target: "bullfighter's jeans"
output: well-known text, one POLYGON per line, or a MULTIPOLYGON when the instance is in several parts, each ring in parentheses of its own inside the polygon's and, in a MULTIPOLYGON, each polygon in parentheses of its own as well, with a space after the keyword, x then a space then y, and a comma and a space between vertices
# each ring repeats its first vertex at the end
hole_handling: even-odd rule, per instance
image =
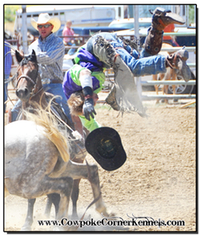
POLYGON ((113 33, 101 33, 94 36, 89 39, 86 45, 86 49, 91 53, 93 53, 93 45, 95 42, 96 38, 100 35, 109 42, 115 48, 116 52, 120 55, 122 59, 131 70, 136 77, 147 75, 162 73, 166 73, 166 66, 165 62, 166 60, 165 56, 161 55, 158 55, 152 56, 143 49, 140 54, 135 50, 134 49, 131 53, 131 47, 129 46, 124 47, 123 43, 121 39, 117 38, 117 35, 113 33))

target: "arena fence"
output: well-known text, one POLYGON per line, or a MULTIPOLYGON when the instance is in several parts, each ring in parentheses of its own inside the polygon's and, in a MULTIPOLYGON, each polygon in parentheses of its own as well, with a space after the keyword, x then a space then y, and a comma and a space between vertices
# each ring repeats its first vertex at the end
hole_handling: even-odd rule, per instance
MULTIPOLYGON (((142 95, 142 85, 148 86, 157 85, 192 85, 192 86, 196 85, 196 80, 191 80, 187 82, 180 80, 172 81, 174 80, 168 80, 148 81, 141 81, 141 79, 140 77, 135 80, 137 85, 138 91, 142 100, 164 99, 196 99, 196 94, 176 94, 154 95, 155 94, 147 95, 142 95)), ((196 32, 195 31, 191 31, 189 32, 176 32, 164 33, 164 35, 169 36, 183 36, 181 37, 188 36, 196 36, 196 32)), ((165 51, 169 53, 180 50, 183 47, 174 47, 172 48, 162 48, 161 51, 165 51)), ((186 50, 188 50, 188 52, 194 52, 196 55, 196 48, 195 46, 191 46, 189 47, 185 47, 186 50)), ((196 63, 187 63, 190 68, 196 68, 196 63)), ((146 36, 144 35, 139 35, 142 36, 146 36)))

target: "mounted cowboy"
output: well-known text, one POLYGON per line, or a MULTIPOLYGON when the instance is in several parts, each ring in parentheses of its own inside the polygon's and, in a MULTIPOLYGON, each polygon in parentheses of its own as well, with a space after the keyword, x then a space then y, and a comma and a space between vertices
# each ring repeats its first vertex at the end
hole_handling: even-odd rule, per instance
MULTIPOLYGON (((53 94, 54 95, 58 95, 61 96, 55 99, 55 100, 61 107, 64 112, 68 117, 71 121, 71 118, 66 98, 63 92, 62 88, 63 74, 62 70, 64 53, 65 53, 65 48, 62 39, 53 34, 60 28, 61 24, 60 20, 56 17, 50 17, 48 13, 41 13, 39 16, 37 22, 35 19, 31 19, 31 23, 34 28, 39 31, 40 36, 37 40, 32 43, 29 47, 29 54, 33 49, 36 53, 36 58, 39 65, 39 73, 42 80, 43 87, 45 91, 53 94)), ((18 101, 12 110, 12 121, 16 120, 19 111, 21 107, 21 103, 22 102, 18 101)))
POLYGON ((103 72, 104 68, 108 68, 113 67, 115 74, 115 83, 113 88, 105 101, 112 106, 116 110, 132 112, 135 111, 142 116, 145 116, 145 110, 139 97, 133 77, 162 73, 166 73, 166 68, 169 67, 177 69, 177 73, 182 76, 184 80, 188 81, 191 76, 191 72, 186 63, 188 56, 188 52, 183 49, 171 55, 166 57, 158 54, 161 48, 162 44, 163 31, 168 24, 184 24, 184 20, 178 15, 160 8, 156 8, 152 14, 152 23, 147 35, 144 48, 140 55, 137 49, 137 42, 132 42, 128 43, 125 39, 122 40, 112 33, 100 33, 95 35, 88 40, 86 44, 79 49, 74 59, 75 64, 70 70, 66 72, 63 83, 63 89, 68 101, 72 114, 79 115, 83 125, 90 131, 92 131, 101 126, 96 121, 94 117, 96 113, 94 107, 95 103, 98 98, 97 93, 101 91, 105 76, 103 72))

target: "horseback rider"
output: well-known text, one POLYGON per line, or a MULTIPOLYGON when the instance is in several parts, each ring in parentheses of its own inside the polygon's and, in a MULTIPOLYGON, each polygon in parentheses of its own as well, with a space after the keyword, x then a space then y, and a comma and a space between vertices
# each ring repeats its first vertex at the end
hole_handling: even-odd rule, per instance
POLYGON ((137 48, 137 43, 127 44, 125 39, 122 40, 113 33, 100 33, 95 35, 88 40, 86 44, 79 49, 74 60, 75 64, 70 70, 66 72, 63 82, 63 89, 66 96, 72 113, 79 116, 83 125, 90 131, 92 131, 100 126, 94 116, 96 113, 94 107, 95 103, 98 98, 97 93, 101 91, 105 76, 103 72, 104 68, 108 68, 113 67, 115 74, 115 83, 117 83, 105 101, 116 110, 127 111, 136 110, 141 116, 145 116, 145 110, 135 88, 133 76, 141 76, 161 73, 165 73, 167 67, 169 67, 177 69, 177 73, 182 76, 184 80, 188 81, 191 76, 191 72, 186 63, 188 57, 188 53, 185 49, 180 50, 169 56, 157 55, 162 47, 162 43, 163 31, 168 24, 184 24, 184 20, 178 15, 165 10, 161 8, 156 8, 152 14, 152 23, 147 35, 144 48, 139 55, 137 48))
MULTIPOLYGON (((65 54, 65 48, 62 39, 54 34, 60 27, 61 23, 58 17, 50 17, 48 13, 42 13, 39 15, 38 22, 31 18, 31 23, 34 28, 39 31, 39 38, 35 41, 29 46, 29 52, 31 53, 33 49, 36 53, 37 61, 39 65, 39 70, 40 76, 42 80, 43 87, 45 91, 53 94, 54 95, 60 95, 54 100, 59 104, 66 115, 71 120, 70 112, 67 103, 67 101, 62 89, 63 74, 62 70, 64 54, 65 54)), ((15 105, 12 111, 12 121, 16 120, 18 114, 21 107, 21 101, 19 100, 15 105)))

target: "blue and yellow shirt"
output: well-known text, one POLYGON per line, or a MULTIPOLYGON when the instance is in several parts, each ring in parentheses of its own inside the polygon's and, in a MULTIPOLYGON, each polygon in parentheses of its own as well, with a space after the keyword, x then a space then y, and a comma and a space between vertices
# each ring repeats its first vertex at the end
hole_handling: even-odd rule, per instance
MULTIPOLYGON (((62 88, 68 100, 72 93, 82 90, 81 84, 79 80, 79 75, 81 70, 88 69, 91 71, 93 89, 94 93, 98 93, 102 90, 103 84, 105 80, 105 75, 103 72, 103 63, 101 62, 83 47, 81 47, 78 51, 76 56, 74 59, 75 65, 66 72, 64 78, 62 86, 62 88)), ((91 118, 90 122, 83 116, 79 116, 84 127, 85 127, 90 131, 91 131, 101 126, 96 121, 96 120, 91 118)))
POLYGON ((89 52, 83 48, 80 48, 74 60, 76 64, 66 72, 64 77, 63 84, 63 90, 67 98, 68 99, 72 93, 82 90, 81 84, 79 80, 79 75, 81 70, 88 69, 91 71, 92 80, 93 86, 93 91, 96 93, 100 92, 102 89, 103 84, 105 80, 105 76, 103 72, 103 63, 101 62, 89 52))

